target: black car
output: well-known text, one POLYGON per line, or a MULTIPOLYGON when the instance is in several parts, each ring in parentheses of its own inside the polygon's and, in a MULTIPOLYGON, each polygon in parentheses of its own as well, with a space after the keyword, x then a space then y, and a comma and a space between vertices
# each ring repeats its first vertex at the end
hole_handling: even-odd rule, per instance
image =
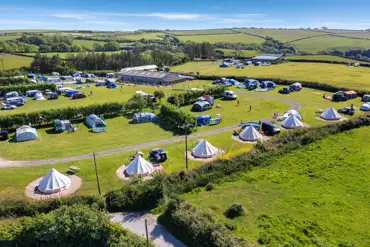
POLYGON ((274 136, 272 135, 279 134, 280 132, 280 128, 279 128, 275 125, 269 122, 262 122, 261 128, 263 132, 267 135, 274 136))
POLYGON ((57 98, 59 97, 57 93, 52 93, 50 94, 48 99, 51 100, 59 99, 57 98))
POLYGON ((291 92, 289 88, 287 87, 285 87, 281 89, 278 91, 280 94, 289 94, 291 92))
POLYGON ((168 157, 167 158, 167 153, 164 149, 158 148, 157 149, 153 149, 149 154, 150 161, 151 160, 158 162, 162 162, 166 161, 168 157))
POLYGON ((342 108, 338 109, 338 113, 346 114, 348 115, 352 115, 350 116, 354 115, 355 111, 356 110, 350 107, 344 107, 346 108, 342 108))
POLYGON ((0 131, 0 140, 3 141, 7 140, 9 138, 9 134, 8 131, 0 131))

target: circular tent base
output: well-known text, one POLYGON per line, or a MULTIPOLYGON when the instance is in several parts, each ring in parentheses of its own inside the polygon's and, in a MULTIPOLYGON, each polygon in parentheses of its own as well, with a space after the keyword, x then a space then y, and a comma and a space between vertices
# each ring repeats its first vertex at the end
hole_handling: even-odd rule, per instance
MULTIPOLYGON (((280 127, 286 130, 288 130, 301 129, 299 128, 289 128, 283 127, 281 124, 280 127)), ((301 128, 307 128, 311 127, 311 126, 305 123, 302 123, 303 125, 301 128)))
POLYGON ((42 179, 44 177, 41 177, 29 183, 25 189, 25 192, 26 196, 32 199, 37 200, 43 200, 62 197, 70 195, 74 193, 81 187, 82 183, 82 179, 77 176, 73 175, 69 177, 71 181, 71 185, 67 188, 62 190, 61 191, 50 194, 43 193, 38 190, 37 187, 39 183, 42 179))
MULTIPOLYGON (((133 176, 128 176, 125 172, 126 167, 125 165, 121 165, 116 171, 116 176, 122 180, 124 180, 129 181, 132 177, 133 176)), ((151 175, 157 173, 155 172, 160 172, 164 170, 164 168, 163 166, 159 164, 160 165, 155 166, 155 171, 152 173, 145 176, 142 176, 142 180, 149 180, 153 178, 151 175)))
MULTIPOLYGON (((202 158, 193 156, 192 152, 191 151, 187 151, 189 161, 190 160, 204 162, 209 162, 215 160, 220 156, 224 155, 225 154, 224 150, 220 149, 218 149, 218 152, 213 156, 209 158, 202 158)), ((186 154, 184 154, 185 156, 186 158, 186 154)))
POLYGON ((253 141, 245 141, 240 138, 239 135, 237 136, 232 135, 232 139, 241 143, 248 144, 255 144, 259 141, 266 141, 270 138, 266 136, 263 136, 263 138, 259 140, 253 141))
POLYGON ((326 120, 320 117, 316 117, 317 119, 325 122, 339 122, 348 120, 348 118, 344 117, 339 118, 341 119, 335 120, 326 120))

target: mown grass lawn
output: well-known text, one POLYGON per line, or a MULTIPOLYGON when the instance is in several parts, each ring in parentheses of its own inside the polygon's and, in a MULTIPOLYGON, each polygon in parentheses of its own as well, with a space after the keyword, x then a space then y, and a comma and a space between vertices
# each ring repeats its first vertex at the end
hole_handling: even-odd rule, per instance
POLYGON ((73 40, 73 44, 76 45, 84 46, 85 47, 91 49, 95 48, 93 47, 94 43, 100 43, 98 44, 103 45, 107 42, 100 41, 90 40, 73 40))
MULTIPOLYGON (((39 140, 20 143, 13 142, 13 133, 10 140, 2 143, 2 152, 1 157, 13 160, 20 160, 37 159, 54 158, 70 156, 106 150, 164 139, 172 137, 174 134, 153 123, 135 124, 130 124, 131 119, 124 117, 118 117, 106 120, 108 128, 106 132, 102 133, 91 133, 87 127, 82 123, 78 124, 79 130, 74 133, 68 133, 54 134, 51 127, 38 129, 39 140)), ((184 111, 190 112, 195 116, 210 114, 213 118, 217 114, 222 114, 223 120, 219 125, 199 127, 198 132, 240 124, 240 120, 247 121, 258 120, 264 118, 273 116, 273 111, 283 112, 291 107, 285 103, 273 100, 243 97, 240 97, 240 106, 236 106, 236 101, 228 101, 216 100, 215 104, 222 104, 222 108, 215 108, 203 113, 193 113, 190 106, 183 107, 184 111), (253 105, 253 110, 249 113, 249 105, 253 105)))
POLYGON ((357 67, 349 67, 345 65, 314 63, 296 63, 292 62, 279 64, 270 66, 253 66, 245 67, 245 69, 237 69, 235 66, 227 68, 219 68, 220 62, 208 62, 191 62, 181 65, 173 67, 171 71, 184 72, 198 72, 202 75, 214 75, 222 77, 233 76, 243 76, 251 78, 255 77, 274 78, 303 81, 309 81, 320 82, 341 87, 345 87, 355 89, 370 89, 370 72, 369 68, 357 67))
POLYGON ((3 70, 18 68, 22 67, 26 67, 30 66, 33 60, 33 58, 25 57, 21 56, 11 55, 8 54, 4 55, 0 54, 0 59, 2 62, 0 61, 0 69, 5 69, 3 70))
MULTIPOLYGON (((78 161, 53 165, 48 165, 33 167, 25 167, 1 169, 2 178, 0 182, 1 189, 0 192, 0 199, 12 198, 12 199, 24 197, 24 189, 28 183, 39 177, 44 176, 52 167, 60 171, 66 172, 69 166, 78 166, 81 170, 76 174, 84 180, 82 186, 77 192, 78 195, 91 195, 98 194, 94 167, 92 158, 78 161)), ((103 194, 109 190, 122 186, 125 182, 119 179, 116 175, 116 171, 121 165, 129 163, 128 157, 135 152, 126 152, 107 156, 97 157, 97 162, 98 166, 100 183, 103 194)), ((178 142, 162 146, 168 153, 168 160, 162 164, 165 168, 165 172, 169 173, 175 171, 185 169, 185 142, 183 140, 178 142)), ((243 144, 232 140, 230 132, 210 136, 205 138, 213 145, 226 151, 225 158, 242 152, 246 152, 253 146, 250 144, 243 144)), ((192 168, 204 164, 201 162, 189 160, 189 167, 192 168)), ((189 151, 195 146, 197 139, 191 139, 189 142, 189 151)), ((146 157, 152 148, 142 150, 146 157)), ((73 142, 73 147, 78 148, 76 142, 73 142)), ((143 137, 135 135, 138 139, 143 137)), ((155 131, 152 127, 150 130, 155 131)))
POLYGON ((370 136, 370 128, 366 127, 332 136, 322 141, 315 143, 273 160, 269 166, 254 168, 251 172, 246 172, 232 182, 219 184, 212 192, 203 191, 190 193, 185 196, 187 201, 221 221, 236 226, 234 233, 245 238, 251 243, 255 243, 264 235, 264 239, 270 239, 269 243, 264 246, 278 246, 283 243, 287 243, 289 239, 297 241, 308 237, 317 242, 325 241, 336 246, 346 241, 358 244, 350 246, 370 246, 370 238, 369 182, 370 176, 370 147, 368 143, 370 136), (226 219, 223 213, 233 203, 241 203, 245 208, 245 215, 234 219, 226 219), (265 231, 261 228, 259 219, 260 215, 268 215, 269 231, 265 231), (308 226, 314 221, 317 225, 308 226), (306 229, 310 234, 305 233, 306 229))

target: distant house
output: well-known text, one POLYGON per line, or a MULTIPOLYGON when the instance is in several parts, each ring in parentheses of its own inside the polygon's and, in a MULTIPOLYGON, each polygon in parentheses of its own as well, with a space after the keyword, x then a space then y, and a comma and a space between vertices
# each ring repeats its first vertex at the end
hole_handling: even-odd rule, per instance
POLYGON ((282 54, 261 54, 252 58, 252 62, 255 64, 259 62, 262 63, 277 63, 281 62, 282 59, 284 55, 282 54))

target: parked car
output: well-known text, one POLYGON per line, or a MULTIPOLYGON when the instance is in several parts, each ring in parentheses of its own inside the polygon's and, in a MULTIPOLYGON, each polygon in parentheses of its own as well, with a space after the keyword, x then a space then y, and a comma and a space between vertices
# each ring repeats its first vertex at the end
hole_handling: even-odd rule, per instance
POLYGON ((291 92, 289 88, 287 87, 285 87, 281 89, 278 91, 280 94, 289 94, 291 92))
POLYGON ((17 106, 9 104, 3 103, 2 106, 2 108, 0 109, 5 110, 10 110, 18 108, 17 107, 17 106))
POLYGON ((163 162, 167 160, 167 153, 164 149, 158 148, 157 149, 153 149, 149 154, 150 161, 151 160, 158 162, 163 162))
POLYGON ((82 93, 75 93, 74 95, 73 93, 72 99, 77 99, 86 98, 86 95, 82 93))
POLYGON ((225 92, 224 90, 224 98, 226 99, 233 100, 237 99, 237 95, 232 91, 230 91, 226 90, 225 92))
POLYGON ((275 125, 269 122, 262 122, 261 128, 263 132, 267 135, 271 135, 272 136, 276 134, 279 134, 280 132, 280 128, 279 128, 275 125))
POLYGON ((45 95, 49 95, 53 93, 50 89, 46 89, 44 93, 45 95))
POLYGON ((57 93, 52 93, 50 94, 48 99, 51 100, 59 99, 57 98, 59 97, 57 93))
POLYGON ((354 115, 355 111, 356 110, 350 107, 344 107, 346 108, 342 108, 338 109, 338 113, 346 114, 348 115, 352 115, 350 116, 354 115))
POLYGON ((0 131, 0 140, 3 141, 7 140, 9 138, 9 134, 8 131, 0 131))

